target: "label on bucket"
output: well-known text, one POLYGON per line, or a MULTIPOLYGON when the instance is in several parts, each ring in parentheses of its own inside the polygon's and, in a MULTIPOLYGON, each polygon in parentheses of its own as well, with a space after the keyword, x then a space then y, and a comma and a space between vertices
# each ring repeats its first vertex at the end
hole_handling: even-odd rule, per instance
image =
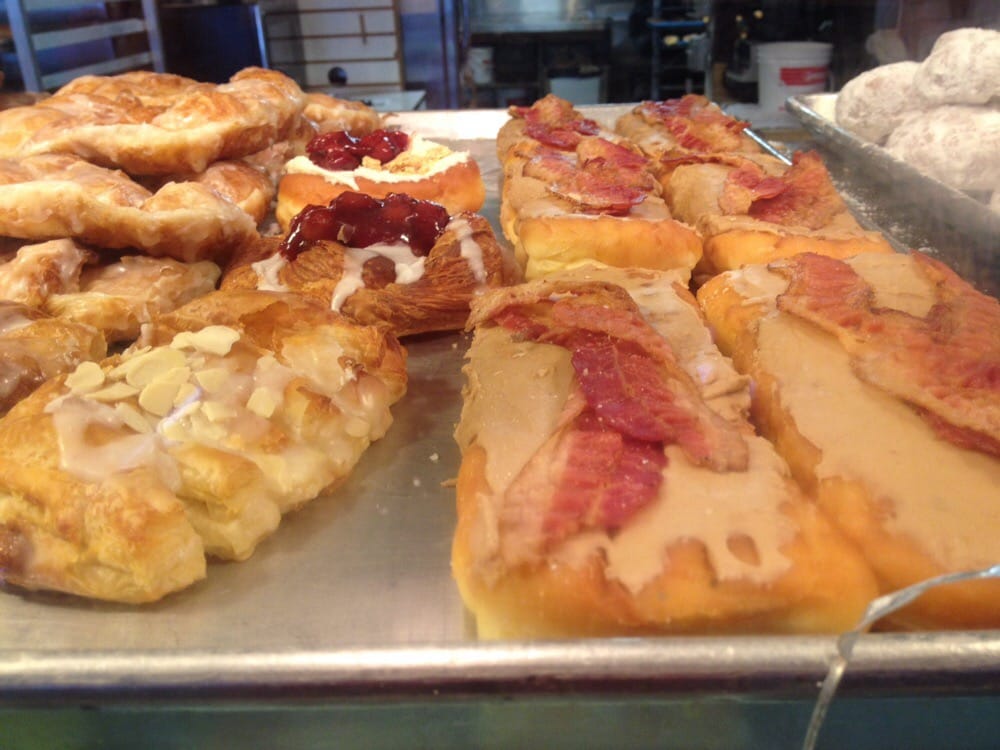
POLYGON ((783 84, 789 86, 802 86, 821 85, 825 84, 827 76, 827 66, 815 66, 813 67, 802 67, 788 68, 782 67, 780 70, 780 79, 783 84))

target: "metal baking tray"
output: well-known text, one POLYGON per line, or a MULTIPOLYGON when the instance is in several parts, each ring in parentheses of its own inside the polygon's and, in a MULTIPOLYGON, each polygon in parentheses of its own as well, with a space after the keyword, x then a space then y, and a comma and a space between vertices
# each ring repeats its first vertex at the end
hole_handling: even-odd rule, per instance
POLYGON ((837 125, 834 112, 837 94, 824 93, 792 96, 786 101, 787 110, 795 116, 824 149, 828 163, 840 188, 852 194, 856 210, 904 246, 927 249, 940 257, 982 290, 1000 297, 1000 254, 997 250, 1000 233, 1000 214, 991 210, 988 205, 925 174, 893 156, 882 147, 864 140, 837 125))
MULTIPOLYGON (((387 436, 369 449, 345 485, 286 517, 278 530, 244 563, 210 563, 207 580, 153 605, 139 607, 102 604, 54 594, 0 590, 0 707, 129 703, 212 705, 277 700, 417 699, 435 696, 657 695, 784 695, 812 701, 837 649, 833 637, 675 637, 491 643, 478 643, 449 572, 449 554, 454 521, 454 479, 460 459, 452 434, 461 407, 461 367, 469 339, 462 333, 409 339, 410 384, 407 395, 394 409, 395 422, 387 436)), ((981 694, 1000 689, 1000 631, 864 635, 857 643, 842 686, 842 691, 933 691, 981 694)), ((395 118, 402 126, 471 151, 481 166, 488 193, 485 213, 497 227, 500 174, 493 137, 506 116, 501 111, 408 113, 395 118)))

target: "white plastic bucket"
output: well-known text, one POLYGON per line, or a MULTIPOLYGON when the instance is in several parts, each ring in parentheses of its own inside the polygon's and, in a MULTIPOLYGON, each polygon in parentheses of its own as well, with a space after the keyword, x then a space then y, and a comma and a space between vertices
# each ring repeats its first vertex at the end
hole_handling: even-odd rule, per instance
POLYGON ((759 45, 758 52, 758 76, 759 104, 763 113, 783 112, 786 99, 791 96, 827 90, 832 50, 832 44, 817 42, 777 42, 759 45))
POLYGON ((479 84, 488 84, 492 83, 494 79, 493 58, 493 47, 472 47, 469 49, 468 66, 474 83, 479 84))
POLYGON ((565 76, 548 78, 549 91, 559 97, 567 100, 575 104, 597 104, 602 102, 602 74, 593 75, 565 76))

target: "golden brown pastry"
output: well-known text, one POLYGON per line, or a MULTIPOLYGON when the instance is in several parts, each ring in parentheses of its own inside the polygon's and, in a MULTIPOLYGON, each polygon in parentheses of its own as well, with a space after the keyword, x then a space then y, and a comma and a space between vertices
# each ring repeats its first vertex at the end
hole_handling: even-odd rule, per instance
POLYGON ((102 331, 109 342, 133 341, 139 334, 142 326, 196 298, 214 291, 221 272, 217 265, 209 261, 183 263, 167 258, 151 258, 143 256, 126 256, 112 263, 83 267, 77 289, 50 296, 43 306, 45 310, 57 316, 91 325, 102 331))
POLYGON ((278 71, 246 67, 224 84, 201 83, 174 75, 141 71, 112 76, 82 76, 35 105, 0 112, 0 157, 15 158, 44 153, 71 153, 104 166, 120 168, 133 175, 147 175, 203 172, 213 161, 237 158, 253 154, 284 138, 298 125, 307 98, 294 81, 278 71))
POLYGON ((594 122, 580 118, 568 103, 550 95, 529 108, 513 110, 512 125, 502 127, 497 141, 504 173, 501 197, 500 223, 505 236, 510 240, 527 279, 534 279, 587 260, 619 267, 639 267, 655 269, 692 268, 701 256, 701 240, 693 229, 676 220, 660 196, 661 192, 645 156, 615 136, 603 137, 594 122))
POLYGON ((676 166, 664 183, 666 199, 677 217, 697 227, 704 238, 704 256, 697 273, 708 275, 750 264, 763 263, 804 252, 815 252, 841 258, 864 252, 893 252, 892 248, 880 233, 864 230, 856 221, 836 189, 819 155, 814 152, 796 153, 791 167, 768 155, 716 155, 676 166))
POLYGON ((661 101, 644 101, 616 121, 615 131, 637 145, 653 160, 654 170, 660 175, 668 173, 675 162, 681 162, 689 156, 719 153, 738 153, 753 154, 760 153, 760 147, 743 132, 749 124, 724 113, 720 107, 702 95, 688 94, 680 98, 661 101))
POLYGON ((104 257, 67 239, 22 246, 13 258, 0 266, 0 298, 27 304, 69 321, 93 326, 102 332, 108 343, 131 342, 139 335, 140 327, 154 318, 214 289, 221 273, 217 265, 209 261, 184 263, 167 258, 152 258, 144 256, 126 256, 116 259, 104 257))
POLYGON ((457 484, 458 522, 452 550, 452 571, 481 638, 534 638, 708 632, 834 632, 851 627, 877 589, 870 572, 856 551, 801 493, 770 444, 755 435, 745 418, 748 384, 716 350, 689 293, 676 281, 684 275, 633 269, 582 269, 483 295, 474 304, 475 337, 469 351, 461 421, 455 434, 463 455, 457 484), (636 301, 614 282, 627 284, 636 301))
POLYGON ((107 344, 100 331, 92 326, 53 317, 35 308, 12 301, 0 299, 0 414, 4 413, 47 379, 74 369, 80 362, 100 360, 107 354, 107 344))
POLYGON ((364 102, 346 100, 318 92, 307 92, 303 114, 303 120, 307 121, 318 134, 336 131, 343 131, 362 136, 378 129, 382 124, 382 116, 364 102))
POLYGON ((403 395, 406 386, 405 353, 395 340, 372 328, 356 325, 302 296, 251 291, 208 295, 144 328, 143 340, 122 355, 86 365, 46 383, 0 420, 0 572, 4 581, 30 589, 52 589, 90 597, 127 602, 153 601, 205 576, 205 555, 244 560, 276 528, 282 515, 333 487, 349 474, 367 446, 385 433, 391 423, 390 405, 403 395))
MULTIPOLYGON (((756 382, 754 412, 759 429, 775 442, 797 479, 817 498, 819 506, 864 554, 885 593, 940 575, 996 565, 1000 518, 1000 410, 1000 303, 975 291, 944 265, 918 254, 865 254, 844 261, 809 253, 766 266, 750 266, 718 276, 699 290, 698 296, 722 349, 756 382)), ((987 628, 1000 626, 1000 581, 983 580, 937 587, 891 617, 894 626, 918 628, 987 628)))
POLYGON ((59 239, 40 243, 23 245, 7 259, 0 263, 0 300, 8 300, 41 309, 52 295, 75 291, 79 288, 79 278, 85 264, 98 262, 98 254, 68 239, 59 239))
POLYGON ((93 165, 74 156, 47 154, 0 162, 0 234, 30 240, 73 238, 100 248, 115 249, 133 248, 147 255, 171 257, 185 262, 225 258, 234 247, 256 236, 255 222, 247 213, 206 186, 195 182, 168 183, 153 194, 120 172, 93 165))
POLYGON ((243 248, 224 271, 222 289, 251 288, 298 292, 312 297, 362 324, 387 326, 397 337, 432 331, 459 330, 466 324, 471 299, 485 289, 510 283, 516 272, 484 217, 467 212, 450 217, 441 206, 397 194, 381 200, 357 193, 343 193, 327 207, 312 206, 295 220, 289 238, 266 237, 243 248), (324 237, 342 237, 340 242, 330 239, 303 240, 314 225, 328 230, 324 237), (382 216, 408 211, 408 218, 397 226, 382 216), (347 235, 357 227, 353 237, 347 235))
POLYGON ((189 175, 175 175, 154 183, 152 187, 154 192, 169 182, 188 183, 197 183, 210 189, 217 195, 235 205, 251 216, 256 224, 260 225, 270 213, 276 192, 276 182, 268 172, 266 162, 263 155, 259 152, 243 160, 227 160, 214 162, 202 172, 189 175))
POLYGON ((533 142, 542 144, 551 148, 572 150, 583 136, 596 136, 615 141, 617 137, 614 133, 604 128, 595 120, 585 117, 567 100, 550 93, 537 100, 529 106, 513 106, 508 108, 509 119, 499 128, 497 136, 497 153, 501 166, 505 165, 515 146, 533 142))

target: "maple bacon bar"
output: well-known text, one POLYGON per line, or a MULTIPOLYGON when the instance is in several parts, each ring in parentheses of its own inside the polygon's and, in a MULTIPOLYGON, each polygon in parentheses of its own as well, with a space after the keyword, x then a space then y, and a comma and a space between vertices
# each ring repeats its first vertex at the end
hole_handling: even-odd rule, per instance
POLYGON ((524 638, 696 632, 837 632, 851 626, 877 588, 862 558, 800 492, 770 444, 754 435, 745 417, 749 385, 717 350, 676 273, 586 266, 515 287, 485 293, 473 303, 475 335, 468 357, 462 417, 455 435, 463 452, 457 487, 458 522, 453 544, 452 571, 482 638, 524 638))
MULTIPOLYGON (((885 593, 935 576, 984 568, 996 564, 1000 518, 1000 303, 974 289, 939 261, 915 254, 865 254, 844 261, 813 254, 721 274, 699 289, 698 297, 722 349, 756 382, 754 415, 761 431, 775 442, 799 482, 817 497, 818 504, 867 557, 885 593)), ((935 588, 892 617, 892 626, 915 628, 987 628, 1000 626, 1000 580, 981 580, 935 588)))
POLYGON ((661 189, 646 157, 637 147, 580 115, 567 101, 548 95, 528 108, 512 108, 512 118, 498 132, 498 151, 503 168, 500 225, 528 279, 537 278, 582 262, 593 261, 616 267, 635 267, 665 270, 678 268, 690 271, 701 257, 701 239, 692 227, 676 220, 661 196, 661 189))

